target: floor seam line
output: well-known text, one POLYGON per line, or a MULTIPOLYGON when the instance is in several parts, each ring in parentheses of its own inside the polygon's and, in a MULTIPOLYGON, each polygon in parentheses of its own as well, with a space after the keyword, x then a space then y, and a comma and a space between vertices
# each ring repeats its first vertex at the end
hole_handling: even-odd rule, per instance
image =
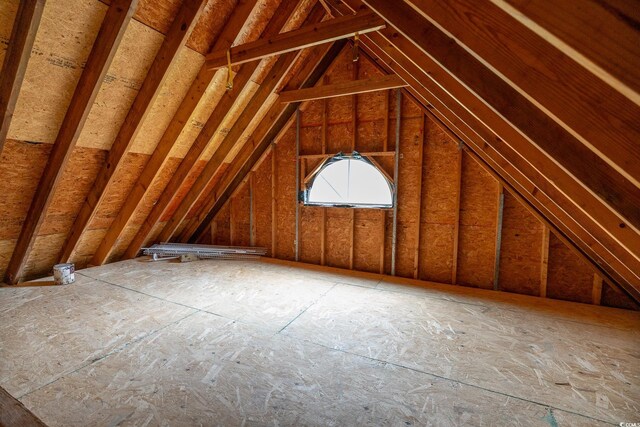
POLYGON ((285 336, 295 339, 299 341, 306 342, 331 350, 358 357, 375 362, 386 364, 400 368, 427 375, 444 380, 460 384, 492 393, 498 394, 510 398, 538 405, 543 407, 547 407, 552 409, 569 413, 593 420, 613 425, 618 425, 613 422, 600 419, 592 416, 586 415, 566 409, 559 408, 548 404, 512 395, 505 393, 451 378, 403 365, 398 363, 375 358, 352 352, 347 350, 336 348, 323 344, 290 335, 285 336))
POLYGON ((339 283, 334 283, 326 292, 322 293, 319 297, 306 307, 296 316, 277 332, 273 335, 279 335, 288 327, 295 321, 300 317, 310 308, 317 303, 336 287, 339 283))
POLYGON ((57 378, 32 390, 15 398, 19 400, 46 387, 55 383, 60 380, 81 370, 105 359, 112 355, 122 352, 129 346, 136 343, 157 333, 186 319, 191 316, 196 314, 200 310, 190 313, 176 320, 151 331, 150 332, 132 340, 126 342, 109 352, 99 357, 93 359, 89 362, 69 372, 64 373, 57 378))

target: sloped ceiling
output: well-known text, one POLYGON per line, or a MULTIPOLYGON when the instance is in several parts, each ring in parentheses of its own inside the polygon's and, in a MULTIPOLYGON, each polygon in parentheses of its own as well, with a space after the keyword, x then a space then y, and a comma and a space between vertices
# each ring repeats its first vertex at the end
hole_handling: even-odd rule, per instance
POLYGON ((238 184, 287 125, 295 108, 276 103, 278 91, 316 84, 342 45, 324 45, 235 67, 234 89, 226 92, 227 70, 210 71, 203 65, 207 53, 362 10, 372 10, 387 22, 386 29, 360 36, 361 47, 385 72, 398 74, 408 85, 407 94, 435 117, 502 182, 531 206, 561 238, 575 247, 606 279, 640 301, 640 12, 631 2, 586 0, 558 5, 541 0, 356 0, 292 1, 211 0, 207 2, 96 0, 46 0, 42 14, 22 10, 27 3, 13 0, 0 5, 0 37, 8 46, 21 35, 11 34, 12 22, 30 23, 33 48, 29 47, 29 31, 22 35, 29 54, 12 53, 14 60, 25 59, 24 81, 3 76, 3 88, 15 86, 19 93, 11 106, 11 91, 3 89, 2 103, 11 108, 1 130, 7 135, 0 166, 11 179, 1 183, 4 206, 0 242, 0 267, 11 282, 47 272, 54 262, 72 260, 81 266, 135 256, 142 245, 184 233, 186 217, 207 221, 225 194, 215 193, 216 183, 225 178, 231 189, 238 184), (60 130, 82 82, 98 74, 92 102, 84 109, 77 131, 56 163, 51 152, 61 151, 60 130), (123 33, 114 39, 113 56, 104 54, 102 69, 90 61, 100 42, 108 39, 102 30, 111 10, 123 33), (117 20, 115 8, 131 11, 117 20))

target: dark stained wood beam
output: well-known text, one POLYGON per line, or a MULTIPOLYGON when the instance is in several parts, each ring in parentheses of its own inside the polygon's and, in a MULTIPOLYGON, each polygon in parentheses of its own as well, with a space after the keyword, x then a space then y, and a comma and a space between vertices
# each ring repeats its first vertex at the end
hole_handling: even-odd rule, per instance
MULTIPOLYGON (((164 167, 177 140, 216 74, 203 66, 177 110, 150 158, 126 199, 124 204, 113 221, 92 259, 92 265, 101 265, 108 260, 118 240, 131 220, 154 181, 164 167)), ((175 185, 175 181, 182 182, 209 142, 226 114, 242 91, 256 67, 247 66, 241 69, 234 81, 234 90, 225 92, 177 170, 172 176, 170 185, 175 185)), ((225 26, 213 45, 212 51, 225 47, 230 47, 249 18, 257 0, 246 0, 237 5, 225 26)), ((283 24, 288 16, 287 11, 292 11, 298 0, 288 0, 282 5, 285 16, 281 19, 283 24)))
POLYGON ((601 0, 582 0, 578 2, 558 2, 554 3, 543 0, 501 0, 494 3, 537 34, 627 96, 637 98, 640 94, 640 55, 638 55, 638 40, 640 40, 640 15, 638 5, 631 1, 601 0), (618 79, 622 85, 613 80, 618 79), (594 68, 599 67, 603 72, 594 68), (630 90, 636 93, 631 95, 630 90))
POLYGON ((0 155, 2 152, 26 70, 27 65, 44 8, 45 0, 25 0, 20 1, 0 74, 0 155))
MULTIPOLYGON (((224 94, 208 118, 206 123, 177 169, 173 174, 156 203, 130 243, 125 253, 125 258, 133 258, 145 243, 153 229, 163 216, 185 180, 208 145, 220 125, 240 95, 260 63, 243 64, 234 78, 234 88, 224 94)), ((160 168, 155 166, 153 159, 149 161, 148 173, 144 172, 130 195, 131 202, 127 203, 114 223, 114 233, 121 234, 125 227, 137 208, 152 180, 160 172, 160 168)), ((284 0, 280 4, 273 17, 267 25, 262 35, 268 37, 279 33, 299 4, 299 0, 284 0)), ((156 150, 164 163, 168 157, 170 149, 181 132, 176 132, 170 139, 156 150)), ((208 73, 212 78, 214 72, 203 65, 200 72, 204 74, 208 73)), ((203 85, 201 90, 197 91, 198 101, 206 89, 208 85, 203 85)), ((183 102, 189 103, 190 95, 183 102)))
MULTIPOLYGON (((386 27, 384 21, 375 14, 370 12, 364 12, 353 16, 346 16, 306 26, 299 29, 287 32, 271 37, 231 48, 229 52, 232 65, 239 64, 318 45, 353 36, 357 33, 363 34, 386 27)), ((211 70, 228 65, 227 50, 222 50, 208 55, 206 64, 211 70)))
POLYGON ((137 0, 114 0, 105 16, 60 128, 53 148, 38 185, 6 272, 6 283, 15 284, 22 279, 25 264, 53 196, 57 184, 62 174, 92 106, 99 89, 137 5, 137 0))
MULTIPOLYGON (((268 130, 265 134, 255 132, 247 143, 243 154, 239 153, 232 165, 233 171, 229 170, 225 174, 231 177, 212 191, 214 197, 210 197, 211 203, 202 209, 198 217, 196 231, 180 238, 192 242, 196 241, 208 226, 219 211, 247 175, 266 153, 268 148, 291 123, 299 103, 282 104, 276 103, 259 126, 268 130)), ((338 56, 346 44, 345 39, 335 42, 313 69, 312 73, 300 73, 289 83, 293 87, 297 86, 301 88, 314 86, 323 76, 338 56)))
POLYGON ((329 85, 322 85, 304 89, 285 91, 280 94, 279 101, 283 103, 297 102, 359 94, 408 86, 399 76, 393 75, 385 75, 385 76, 366 79, 347 81, 329 85))
MULTIPOLYGON (((72 255, 82 235, 94 216, 105 194, 121 164, 123 158, 131 146, 167 75, 168 70, 175 61, 179 50, 186 42, 202 11, 207 1, 197 0, 190 2, 185 2, 175 18, 160 48, 157 53, 144 81, 111 147, 106 160, 100 171, 75 220, 73 228, 62 249, 60 259, 66 263, 72 255)), ((98 264, 105 252, 101 251, 95 258, 98 264)))

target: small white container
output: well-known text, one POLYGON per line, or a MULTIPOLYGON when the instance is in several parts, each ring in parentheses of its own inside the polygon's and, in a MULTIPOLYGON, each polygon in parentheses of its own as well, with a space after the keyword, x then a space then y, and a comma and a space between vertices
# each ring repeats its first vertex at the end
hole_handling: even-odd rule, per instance
POLYGON ((64 285, 73 283, 75 280, 75 267, 73 263, 66 263, 54 265, 53 269, 54 283, 57 285, 64 285))

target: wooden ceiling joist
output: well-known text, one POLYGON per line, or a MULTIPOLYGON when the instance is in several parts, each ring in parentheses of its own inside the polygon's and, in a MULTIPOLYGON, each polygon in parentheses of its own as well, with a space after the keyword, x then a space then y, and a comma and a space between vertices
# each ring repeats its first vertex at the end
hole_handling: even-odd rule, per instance
POLYGON ((352 16, 346 16, 310 25, 274 36, 231 48, 230 51, 222 50, 208 55, 206 65, 213 70, 228 65, 228 52, 231 64, 234 65, 282 54, 354 36, 356 34, 363 34, 385 28, 385 23, 376 14, 369 12, 365 12, 352 16))
MULTIPOLYGON (((595 270, 607 270, 604 274, 615 282, 625 285, 625 289, 638 301, 639 284, 637 270, 633 266, 637 259, 614 239, 605 228, 591 216, 592 212, 587 212, 556 187, 549 177, 535 169, 519 151, 528 152, 527 139, 510 126, 497 126, 502 138, 497 137, 486 124, 477 118, 495 113, 472 94, 428 56, 418 50, 416 46, 390 28, 366 35, 361 42, 365 49, 369 46, 377 48, 373 55, 382 58, 382 64, 391 67, 391 71, 403 77, 410 85, 407 89, 426 108, 436 114, 466 142, 471 144, 479 155, 486 161, 490 161, 526 196, 526 200, 542 212, 566 234, 583 258, 592 264, 595 270), (505 139, 512 143, 517 142, 517 151, 506 143, 505 139), (529 179, 522 174, 521 169, 527 172, 529 179), (467 102, 463 106, 459 99, 463 99, 467 102)), ((348 0, 344 4, 331 0, 332 7, 339 13, 352 13, 363 6, 358 0, 348 0)), ((552 162, 545 167, 557 168, 551 176, 556 178, 558 172, 567 173, 552 162)), ((585 191, 583 187, 573 181, 575 191, 585 191)), ((591 193, 585 192, 592 202, 596 200, 591 193)), ((611 212, 602 210, 597 212, 595 216, 611 212)), ((633 232, 628 235, 633 239, 633 232)))
MULTIPOLYGON (((640 192, 637 187, 604 161, 518 91, 429 21, 423 17, 405 3, 390 5, 383 1, 367 0, 368 4, 374 5, 398 31, 410 40, 426 55, 431 57, 453 77, 471 89, 472 96, 457 97, 460 102, 467 107, 478 98, 526 136, 529 142, 536 145, 539 151, 527 156, 527 160, 533 163, 544 164, 539 170, 546 171, 548 164, 557 163, 590 190, 616 214, 616 221, 608 223, 608 230, 613 234, 624 234, 624 244, 629 248, 636 247, 634 253, 640 255, 639 242, 637 232, 640 227, 640 192)), ((484 122, 499 135, 503 120, 491 119, 484 122)), ((579 205, 590 211, 594 211, 593 205, 579 202, 579 192, 568 191, 579 205)), ((508 144, 512 144, 511 138, 504 138, 508 144)))
MULTIPOLYGON (((533 147, 532 140, 563 158, 559 163, 579 172, 589 184, 599 189, 606 199, 629 196, 629 198, 612 203, 632 216, 638 216, 638 194, 627 180, 625 189, 620 193, 621 188, 611 183, 622 177, 610 168, 606 173, 602 170, 597 173, 595 165, 607 168, 605 163, 547 116, 533 106, 507 84, 480 64, 454 42, 439 41, 444 35, 427 21, 410 9, 395 17, 393 11, 385 11, 397 25, 401 26, 419 41, 413 47, 422 45, 422 56, 427 57, 426 50, 454 70, 438 71, 439 62, 420 67, 428 72, 428 77, 433 78, 450 92, 458 90, 455 96, 466 108, 472 108, 477 115, 478 109, 486 111, 481 120, 502 138, 496 138, 492 136, 489 143, 494 146, 505 142, 510 145, 529 162, 551 179, 565 194, 571 194, 571 200, 583 213, 595 220, 596 227, 604 227, 604 241, 610 240, 610 233, 623 248, 619 252, 614 245, 607 245, 607 250, 616 250, 617 257, 630 259, 629 267, 638 262, 638 234, 634 227, 627 226, 609 206, 603 204, 602 198, 596 198, 571 176, 567 176, 566 170, 533 147), (451 79, 451 73, 470 86, 482 92, 482 96, 494 101, 501 109, 503 114, 499 115, 475 94, 468 92, 457 79, 451 79), (521 127, 534 135, 531 139, 525 138, 509 123, 504 121, 504 115, 513 120, 521 127), (420 31, 414 33, 411 27, 420 25, 420 31), (428 35, 421 30, 428 30, 428 35), (489 91, 489 86, 495 90, 489 91), (498 101, 496 97, 504 98, 498 101)), ((389 35, 396 44, 397 35, 389 35)), ((618 183, 623 186, 626 180, 618 183)))
POLYGON ((637 3, 611 0, 581 0, 578 8, 574 2, 549 2, 545 0, 496 0, 492 2, 553 45, 562 50, 574 60, 588 69, 631 99, 640 105, 640 57, 637 53, 638 40, 640 40, 640 28, 637 24, 639 19, 637 3))
POLYGON ((232 149, 268 98, 281 83, 288 73, 299 54, 299 51, 286 53, 280 57, 265 80, 257 91, 214 153, 212 157, 171 218, 165 225, 158 238, 161 241, 169 241, 180 224, 200 197, 215 175, 218 169, 232 149))
POLYGON ((137 0, 114 0, 108 10, 103 21, 62 123, 47 163, 38 185, 6 272, 6 283, 14 284, 21 280, 27 259, 51 201, 57 184, 63 172, 95 99, 117 49, 136 8, 137 0))
MULTIPOLYGON (((232 91, 226 92, 220 100, 186 155, 172 176, 147 217, 130 243, 125 253, 125 257, 133 258, 144 244, 155 226, 161 219, 174 197, 202 154, 225 117, 231 109, 245 86, 260 63, 256 62, 249 64, 242 65, 234 78, 234 87, 232 91)), ((278 34, 299 4, 299 0, 284 0, 280 4, 276 12, 261 35, 267 37, 278 34)), ((132 216, 136 208, 128 207, 122 215, 132 216)), ((213 73, 203 65, 201 73, 213 73)), ((118 219, 113 223, 119 227, 124 221, 118 219)), ((147 185, 148 180, 141 184, 147 185)), ((174 142, 179 133, 173 138, 174 142)), ((146 176, 144 171, 142 177, 146 176)), ((122 232, 123 227, 118 232, 122 232)))
POLYGON ((2 153, 15 107, 25 74, 27 66, 46 0, 23 0, 19 4, 16 16, 0 73, 0 154, 2 153))
POLYGON ((160 48, 157 53, 144 81, 109 151, 106 161, 99 173, 77 216, 72 230, 63 247, 60 259, 66 263, 71 257, 82 235, 93 218, 104 196, 116 173, 121 166, 122 160, 129 150, 167 75, 168 70, 175 61, 179 50, 184 46, 206 3, 206 0, 198 0, 190 2, 185 2, 176 16, 160 48))
MULTIPOLYGON (((118 240, 129 223, 160 172, 165 166, 171 151, 182 131, 189 122, 189 118, 195 110, 214 77, 215 73, 203 66, 183 99, 174 116, 120 210, 102 240, 91 261, 92 265, 102 265, 108 260, 118 240)), ((171 179, 169 186, 175 181, 182 182, 195 162, 210 140, 228 110, 238 97, 256 67, 251 70, 243 68, 234 79, 234 90, 225 92, 215 109, 171 179)), ((257 0, 247 0, 237 5, 221 33, 213 45, 212 51, 232 45, 251 15, 257 0)), ((292 13, 297 0, 288 0, 287 3, 292 5, 285 7, 292 13)), ((281 10, 285 15, 282 21, 282 26, 288 17, 285 10, 281 10)))
MULTIPOLYGON (((363 46, 367 46, 368 38, 374 40, 376 44, 383 47, 384 51, 375 52, 378 57, 389 55, 396 62, 391 67, 393 71, 401 75, 410 85, 409 91, 418 97, 418 102, 428 106, 428 110, 438 115, 441 120, 476 151, 488 165, 500 172, 523 196, 528 195, 527 200, 555 223, 580 249, 588 262, 592 263, 596 269, 607 268, 607 277, 613 277, 617 283, 627 283, 627 290, 638 285, 638 276, 629 265, 634 265, 634 257, 611 240, 611 236, 581 210, 563 193, 557 190, 550 181, 501 139, 497 138, 488 128, 439 85, 427 78, 425 74, 396 48, 378 34, 372 34, 363 39, 363 46), (584 224, 590 224, 590 232, 585 228, 584 224), (591 235, 594 231, 597 238, 591 235)), ((421 63, 426 57, 418 52, 410 51, 411 58, 421 63)), ((447 89, 456 89, 455 84, 450 84, 447 89)), ((393 42, 398 42, 400 37, 395 37, 393 42)))
POLYGON ((385 76, 359 80, 347 81, 329 85, 322 85, 303 89, 299 89, 281 92, 279 100, 282 103, 286 103, 297 102, 351 95, 391 89, 408 86, 398 75, 387 75, 385 76))
POLYGON ((512 86, 551 116, 569 132, 579 135, 582 142, 636 186, 636 193, 640 193, 640 120, 640 105, 636 104, 512 17, 489 0, 409 0, 416 11, 452 36, 483 63, 502 75, 512 86))
MULTIPOLYGON (((179 238, 181 242, 194 242, 201 236, 225 202, 235 190, 266 152, 268 148, 288 126, 292 122, 294 114, 300 103, 291 103, 287 104, 275 103, 237 155, 224 175, 211 192, 203 195, 207 199, 197 215, 188 222, 179 238)), ((308 59, 304 68, 288 83, 288 87, 302 89, 315 86, 326 72, 345 46, 346 41, 342 40, 334 43, 326 53, 318 56, 317 60, 308 59)), ((313 52, 317 54, 322 52, 313 52)))

